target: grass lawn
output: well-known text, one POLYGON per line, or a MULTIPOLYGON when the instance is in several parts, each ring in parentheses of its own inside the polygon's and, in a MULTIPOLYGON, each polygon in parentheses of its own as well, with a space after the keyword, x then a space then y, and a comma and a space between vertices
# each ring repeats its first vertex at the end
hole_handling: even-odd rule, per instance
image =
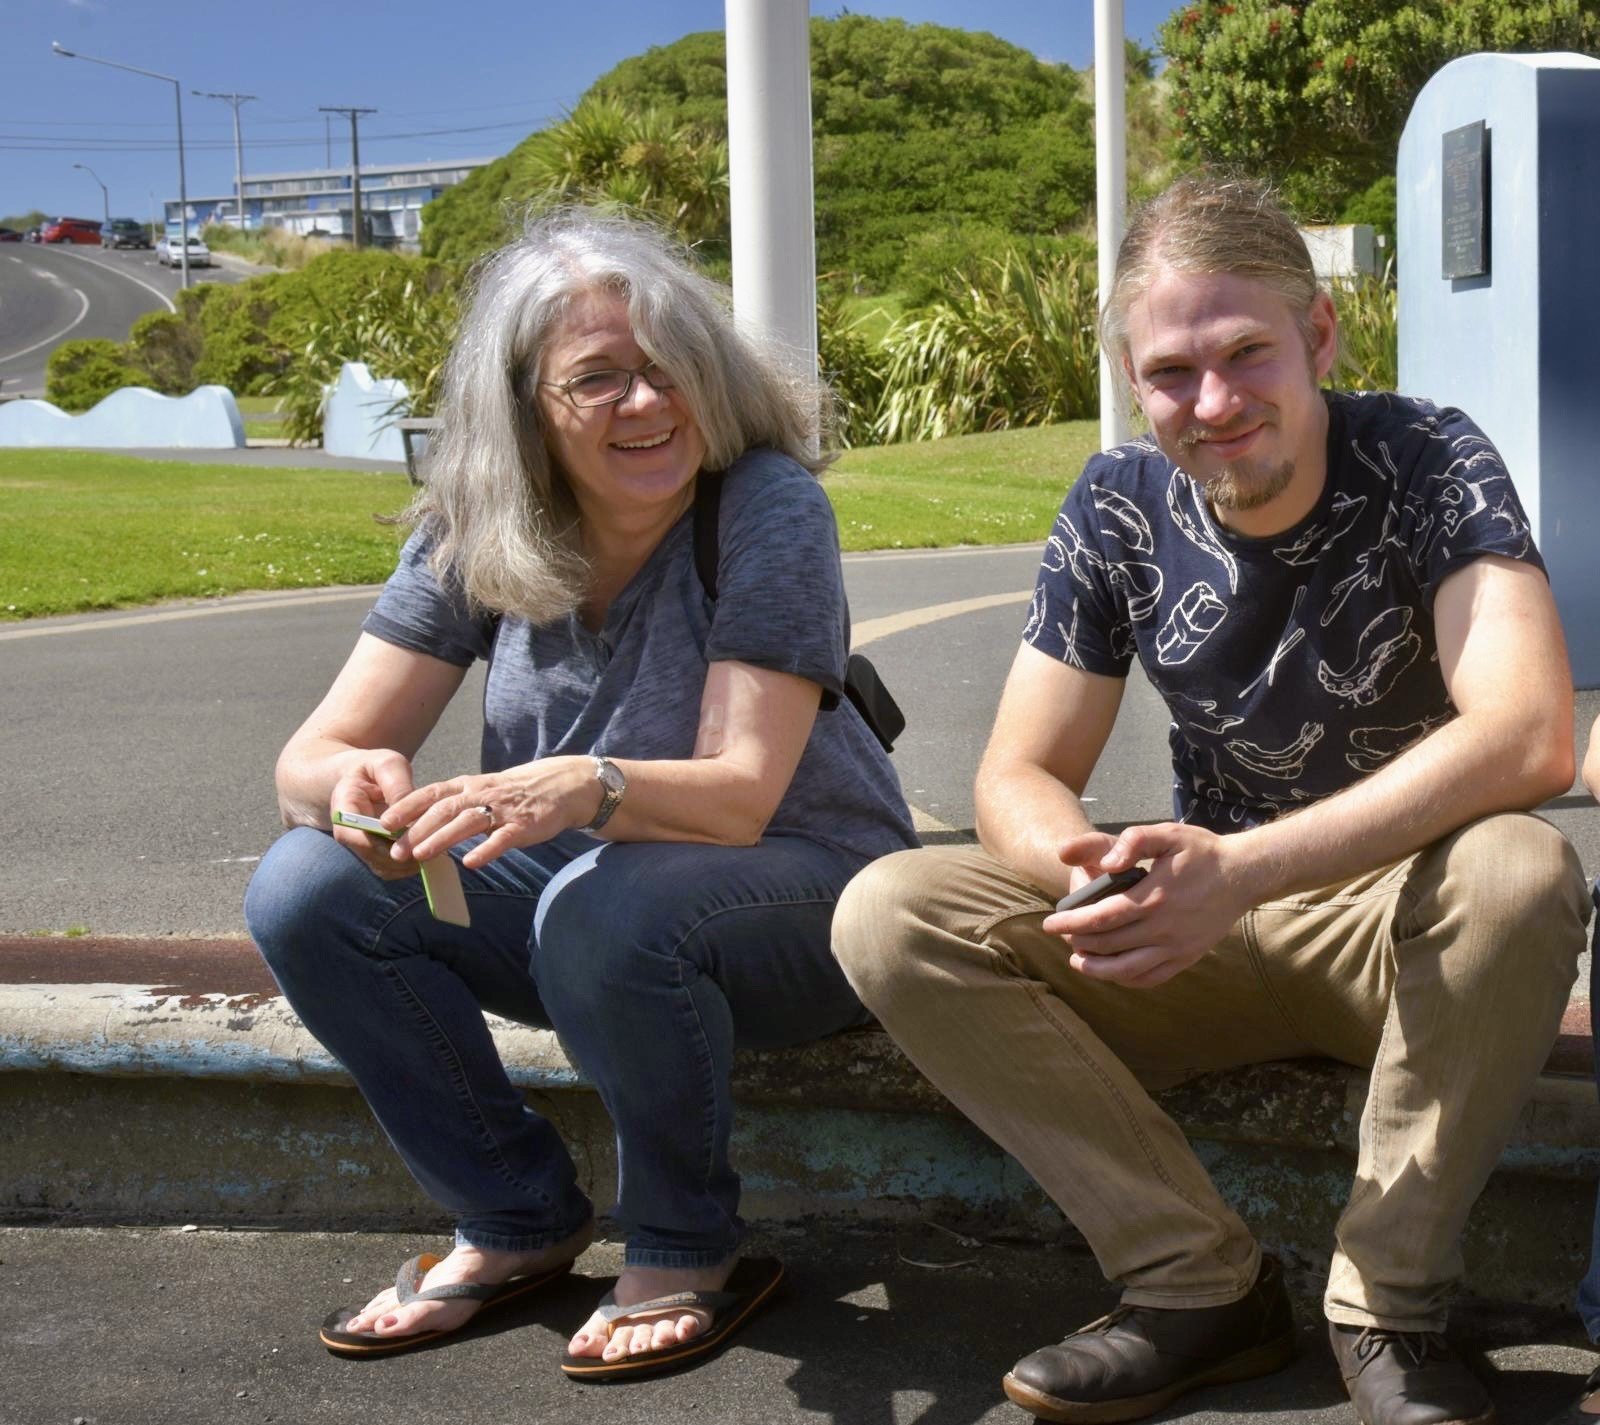
POLYGON ((838 517, 842 547, 849 550, 1044 541, 1061 499, 1090 454, 1099 448, 1099 422, 1079 421, 1054 426, 948 438, 940 441, 848 450, 823 479, 838 517))
MULTIPOLYGON (((404 475, 154 461, 98 452, 0 449, 0 620, 147 604, 170 598, 215 596, 246 591, 379 582, 389 574, 402 531, 375 522, 374 515, 397 513, 411 494, 404 475)), ((849 451, 824 478, 847 550, 1043 541, 1062 495, 1099 439, 1096 422, 849 451)))
POLYGON ((280 396, 237 396, 236 401, 244 421, 244 429, 247 439, 276 438, 282 435, 282 415, 280 411, 280 396))
POLYGON ((391 571, 401 532, 373 521, 374 514, 394 514, 406 504, 411 490, 403 474, 206 465, 73 451, 0 448, 0 620, 152 603, 167 598, 213 596, 245 591, 381 581, 391 571))

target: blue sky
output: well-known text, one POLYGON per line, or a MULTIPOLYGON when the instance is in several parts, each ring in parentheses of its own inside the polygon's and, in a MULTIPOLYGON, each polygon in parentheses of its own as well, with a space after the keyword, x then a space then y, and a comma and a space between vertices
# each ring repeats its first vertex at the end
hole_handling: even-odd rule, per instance
MULTIPOLYGON (((429 160, 498 155, 572 105, 592 81, 622 58, 695 31, 723 28, 723 0, 436 0, 265 0, 5 0, 0 41, 0 215, 29 211, 97 217, 102 207, 100 187, 73 163, 86 164, 108 188, 113 215, 148 218, 153 201, 177 196, 173 90, 156 80, 51 54, 52 39, 79 52, 178 77, 183 82, 188 188, 192 196, 230 192, 234 167, 230 105, 190 95, 191 89, 259 95, 241 108, 247 174, 323 166, 327 155, 324 105, 373 107, 360 126, 363 162, 429 160)), ((1093 56, 1093 4, 1082 0, 854 0, 851 11, 992 32, 1049 60, 1085 67, 1093 56)), ((1128 33, 1148 43, 1176 0, 1125 0, 1128 33)), ((332 162, 348 162, 348 122, 333 117, 332 162)), ((816 0, 813 15, 838 14, 839 0, 816 0)))

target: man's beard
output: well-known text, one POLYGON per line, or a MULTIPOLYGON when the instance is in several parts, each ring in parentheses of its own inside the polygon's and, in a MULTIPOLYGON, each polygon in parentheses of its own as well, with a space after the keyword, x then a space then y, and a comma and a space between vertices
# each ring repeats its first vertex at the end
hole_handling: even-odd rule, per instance
POLYGON ((1214 509, 1238 512, 1247 512, 1267 505, 1284 493, 1291 483, 1295 472, 1294 461, 1287 459, 1275 467, 1259 468, 1250 464, 1225 465, 1202 486, 1205 496, 1214 509))

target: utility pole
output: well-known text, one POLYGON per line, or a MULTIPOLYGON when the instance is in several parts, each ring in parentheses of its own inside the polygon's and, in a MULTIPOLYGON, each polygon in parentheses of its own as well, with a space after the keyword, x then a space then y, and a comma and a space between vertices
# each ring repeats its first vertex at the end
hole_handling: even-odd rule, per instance
POLYGON ((347 114, 351 125, 352 242, 354 248, 358 250, 363 246, 363 229, 360 197, 358 115, 378 113, 375 108, 332 106, 318 106, 321 112, 347 114))
POLYGON ((257 96, 244 94, 198 91, 191 91, 196 97, 207 97, 228 102, 232 108, 236 161, 236 214, 239 228, 242 234, 246 227, 243 203, 243 182, 242 145, 239 110, 243 103, 256 100, 257 96))

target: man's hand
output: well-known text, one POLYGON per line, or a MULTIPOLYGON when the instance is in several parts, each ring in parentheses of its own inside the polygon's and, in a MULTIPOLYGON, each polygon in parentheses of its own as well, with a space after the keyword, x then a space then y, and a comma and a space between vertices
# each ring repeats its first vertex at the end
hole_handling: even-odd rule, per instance
POLYGON ((1216 944, 1257 900, 1251 889, 1251 874, 1233 839, 1179 823, 1132 826, 1115 839, 1098 832, 1073 838, 1060 848, 1061 860, 1073 868, 1073 889, 1095 875, 1124 870, 1140 862, 1151 861, 1148 875, 1136 886, 1086 907, 1045 917, 1044 931, 1062 936, 1071 947, 1070 964, 1086 977, 1143 989, 1159 985, 1191 966, 1216 944))

